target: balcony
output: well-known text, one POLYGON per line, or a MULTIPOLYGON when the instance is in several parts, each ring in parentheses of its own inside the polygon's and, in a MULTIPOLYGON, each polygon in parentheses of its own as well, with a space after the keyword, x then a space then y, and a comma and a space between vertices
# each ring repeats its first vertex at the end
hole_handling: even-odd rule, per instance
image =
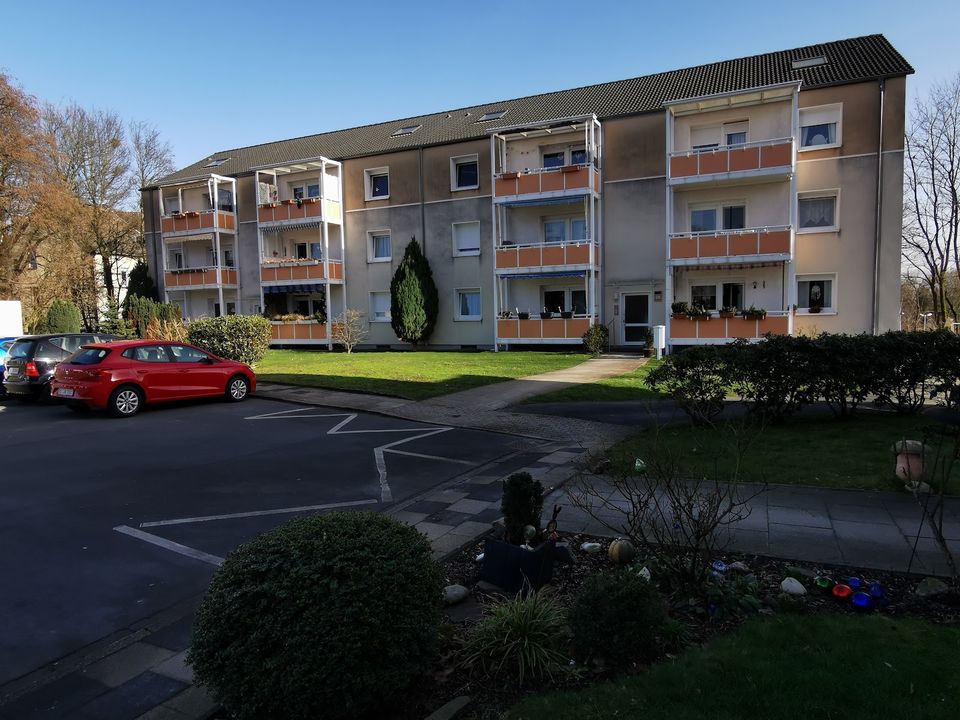
POLYGON ((319 260, 285 260, 278 262, 263 261, 261 265, 261 281, 265 283, 313 282, 322 282, 326 280, 337 281, 343 281, 343 263, 337 259, 328 261, 330 277, 326 278, 324 262, 319 260))
POLYGON ((237 286, 237 272, 235 268, 229 268, 223 267, 219 268, 215 267, 190 268, 165 271, 164 278, 165 288, 168 290, 176 288, 183 289, 214 289, 220 286, 237 286), (220 274, 220 282, 218 282, 218 269, 220 274))
POLYGON ((793 171, 794 142, 791 137, 750 143, 697 150, 678 151, 669 153, 669 181, 671 185, 683 184, 737 182, 750 178, 783 179, 789 178, 793 171))
POLYGON ((676 265, 694 265, 705 259, 712 261, 723 259, 728 262, 769 261, 782 261, 789 260, 791 249, 790 225, 770 227, 695 233, 672 233, 669 238, 669 263, 676 265))
POLYGON ((300 223, 313 221, 318 223, 323 219, 337 223, 341 222, 342 215, 340 203, 334 200, 315 198, 310 198, 298 201, 288 200, 261 204, 258 209, 258 219, 260 224, 280 224, 294 222, 300 223))
POLYGON ((307 320, 283 321, 271 321, 271 344, 291 344, 317 342, 326 342, 327 338, 326 325, 319 323, 314 319, 307 320))
POLYGON ((581 343, 583 334, 589 329, 591 322, 590 318, 581 317, 566 319, 559 318, 547 319, 536 318, 523 320, 514 318, 497 320, 497 341, 513 344, 519 344, 554 343, 558 344, 581 343))
POLYGON ((596 243, 586 240, 578 242, 519 245, 498 247, 496 251, 496 270, 505 274, 532 269, 562 269, 568 266, 594 265, 598 263, 596 243))
POLYGON ((161 230, 164 235, 189 233, 198 231, 218 229, 234 232, 236 228, 235 216, 231 213, 223 211, 206 210, 208 211, 179 213, 163 217, 161 221, 161 230))
POLYGON ((706 318, 671 318, 669 328, 669 340, 676 344, 718 344, 741 338, 749 340, 761 339, 765 334, 788 335, 791 331, 791 319, 789 311, 771 311, 762 319, 747 318, 740 316, 729 318, 714 317, 706 318))
POLYGON ((593 165, 568 165, 563 167, 541 168, 520 172, 502 173, 496 176, 494 186, 494 201, 517 199, 524 196, 548 198, 583 195, 592 192, 600 193, 600 173, 593 165))

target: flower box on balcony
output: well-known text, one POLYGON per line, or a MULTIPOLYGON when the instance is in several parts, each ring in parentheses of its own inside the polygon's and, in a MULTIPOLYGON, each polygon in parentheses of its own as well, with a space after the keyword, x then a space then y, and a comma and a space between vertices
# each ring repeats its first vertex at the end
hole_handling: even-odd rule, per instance
POLYGON ((172 217, 176 219, 182 219, 186 217, 185 213, 179 212, 174 212, 176 213, 172 213, 172 217))
POLYGON ((301 201, 306 204, 314 204, 318 202, 319 202, 319 198, 315 197, 311 197, 309 198, 305 198, 301 201))
POLYGON ((506 180, 510 180, 517 179, 521 173, 517 172, 511 172, 509 173, 505 173, 501 174, 500 179, 506 180))
POLYGON ((553 312, 549 311, 542 311, 540 314, 540 318, 543 320, 552 319, 554 314, 553 312))
POLYGON ((530 314, 529 312, 519 312, 517 313, 519 321, 520 320, 529 320, 530 314))
POLYGON ((186 217, 192 218, 196 218, 200 216, 200 212, 196 211, 189 211, 185 213, 186 217))
POLYGON ((280 202, 284 205, 293 205, 299 202, 295 199, 286 199, 280 202))
POLYGON ((562 319, 572 319, 573 315, 573 311, 562 311, 560 314, 562 319))
POLYGON ((261 209, 262 208, 273 208, 277 207, 279 203, 274 201, 270 201, 268 202, 264 202, 260 204, 261 209))
POLYGON ((581 166, 577 165, 566 165, 561 167, 561 171, 565 173, 569 173, 579 171, 581 166))
POLYGON ((743 311, 743 317, 747 319, 756 320, 761 320, 767 317, 767 311, 764 309, 760 309, 752 307, 743 311))

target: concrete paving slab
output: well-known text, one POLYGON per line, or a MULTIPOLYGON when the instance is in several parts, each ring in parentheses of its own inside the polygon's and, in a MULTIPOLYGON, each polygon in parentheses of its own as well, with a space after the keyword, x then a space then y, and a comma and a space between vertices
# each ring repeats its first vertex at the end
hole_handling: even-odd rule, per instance
POLYGON ((118 687, 131 680, 145 671, 173 656, 175 652, 143 642, 137 642, 85 668, 85 673, 88 677, 113 688, 118 687))
POLYGON ((831 521, 824 506, 822 512, 814 511, 793 507, 785 507, 777 505, 768 505, 767 512, 768 519, 770 524, 786 525, 830 529, 831 521))
POLYGON ((205 717, 217 708, 217 704, 206 690, 200 687, 192 686, 165 702, 163 706, 179 712, 188 717, 193 718, 205 717))
POLYGON ((134 720, 155 707, 160 705, 186 689, 188 684, 150 672, 144 672, 133 679, 113 689, 82 707, 78 715, 86 720, 134 720))
POLYGON ((192 684, 194 679, 193 669, 186 664, 186 659, 187 651, 184 650, 165 661, 153 667, 152 671, 163 676, 176 679, 188 684, 192 684))
MULTIPOLYGON (((462 499, 450 505, 449 510, 464 513, 475 514, 488 509, 490 504, 488 501, 471 499, 462 499)), ((466 498, 467 493, 463 493, 464 498, 466 498)))

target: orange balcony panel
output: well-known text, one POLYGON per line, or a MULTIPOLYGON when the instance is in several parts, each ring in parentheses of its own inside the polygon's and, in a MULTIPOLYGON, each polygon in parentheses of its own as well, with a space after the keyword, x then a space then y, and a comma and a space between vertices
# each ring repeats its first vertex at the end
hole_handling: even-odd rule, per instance
MULTIPOLYGON (((311 274, 310 272, 311 268, 306 266, 295 266, 291 268, 291 279, 296 280, 305 280, 310 278, 311 274)), ((322 275, 322 269, 321 271, 321 277, 322 275)))
POLYGON ((758 321, 759 327, 758 332, 760 336, 770 333, 778 335, 787 335, 789 332, 789 318, 785 316, 781 316, 771 317, 770 316, 758 321))
POLYGON ((598 193, 600 192, 600 177, 599 173, 593 173, 593 179, 594 191, 598 193))
POLYGON ((709 174, 727 172, 728 168, 727 157, 727 152, 722 150, 714 152, 704 152, 699 155, 699 175, 709 174))
POLYGON ((531 247, 529 248, 520 248, 518 251, 518 267, 530 267, 542 265, 541 258, 541 249, 538 247, 531 247))
POLYGON ((670 334, 672 338, 681 338, 688 339, 697 337, 697 330, 696 321, 686 318, 677 318, 670 321, 670 334))
POLYGON ((707 319, 696 320, 698 333, 698 338, 713 339, 722 339, 727 337, 726 319, 722 318, 711 318, 707 319))
POLYGON ((262 206, 258 208, 258 221, 262 223, 267 222, 271 222, 273 219, 273 208, 268 206, 262 206))
POLYGON ((731 149, 728 154, 729 156, 729 171, 735 171, 756 170, 759 166, 759 147, 747 147, 749 148, 731 149))
POLYGON ((587 168, 579 168, 575 170, 562 172, 566 189, 577 188, 590 188, 590 174, 587 168))
POLYGON ((202 274, 202 284, 216 284, 217 280, 217 274, 216 270, 205 270, 202 274))
POLYGON ((732 256, 739 256, 756 254, 758 250, 757 233, 749 233, 745 234, 735 234, 730 236, 730 250, 729 254, 732 256))
POLYGON ((529 319, 527 320, 518 320, 517 322, 519 326, 519 333, 518 337, 523 338, 538 339, 543 337, 541 330, 541 325, 542 321, 539 319, 529 319))
POLYGON ((496 268, 513 268, 518 267, 518 254, 516 249, 511 248, 509 249, 498 249, 496 252, 496 268))
POLYGON ((565 320, 561 319, 547 319, 541 320, 542 328, 542 332, 541 337, 547 339, 562 339, 566 337, 565 332, 565 320))
POLYGON ((539 174, 523 174, 518 177, 517 182, 518 194, 536 193, 540 191, 540 178, 539 174))
POLYGON ((499 319, 497 325, 497 336, 501 338, 516 338, 519 336, 518 325, 519 320, 505 319, 499 319))
POLYGON ((749 319, 738 316, 727 320, 727 337, 734 338, 753 338, 757 337, 757 321, 753 319, 749 319))
POLYGON ((790 232, 785 230, 781 231, 766 232, 760 234, 760 253, 789 253, 790 249, 790 232))
POLYGON ((307 340, 311 339, 311 327, 306 324, 296 323, 293 325, 294 333, 294 338, 300 340, 307 340))
POLYGON ((313 218, 320 217, 322 207, 319 201, 315 202, 310 202, 308 201, 303 204, 304 217, 313 218))
POLYGON ((565 320, 565 337, 571 339, 580 338, 588 331, 590 324, 590 320, 585 318, 575 318, 573 319, 565 320))
POLYGON ((235 222, 235 218, 233 214, 220 212, 220 227, 226 229, 231 230, 235 230, 236 226, 235 222))
POLYGON ((330 261, 329 263, 330 275, 331 279, 343 280, 343 266, 342 262, 336 261, 330 261))
POLYGON ((542 248, 542 265, 561 265, 565 264, 565 255, 563 246, 546 246, 542 248))
POLYGON ((671 238, 670 249, 670 256, 672 259, 687 258, 692 258, 697 257, 697 242, 696 238, 690 237, 676 237, 671 238))
POLYGON ((670 173, 671 177, 685 177, 697 175, 698 169, 698 161, 694 154, 689 156, 675 156, 670 159, 670 173))
POLYGON ((760 167, 765 168, 784 166, 790 165, 792 161, 792 147, 791 143, 784 143, 775 145, 762 146, 760 156, 760 167))
POLYGON ((161 218, 161 231, 164 233, 169 233, 174 232, 174 222, 173 218, 167 217, 161 218))
POLYGON ((261 281, 266 282, 278 281, 278 269, 273 267, 261 267, 261 281))
POLYGON ((566 264, 586 264, 590 262, 590 244, 583 244, 581 245, 568 245, 566 248, 566 264))
POLYGON ((222 282, 229 284, 237 284, 237 271, 233 269, 222 271, 222 282))
POLYGON ((505 178, 496 178, 495 183, 495 195, 500 196, 514 195, 518 193, 517 185, 518 185, 516 177, 509 177, 505 178))
POLYGON ((540 174, 540 191, 543 192, 564 190, 564 179, 565 173, 554 171, 540 174))
POLYGON ((699 257, 717 257, 727 255, 727 235, 720 235, 718 236, 701 236, 699 239, 699 257))

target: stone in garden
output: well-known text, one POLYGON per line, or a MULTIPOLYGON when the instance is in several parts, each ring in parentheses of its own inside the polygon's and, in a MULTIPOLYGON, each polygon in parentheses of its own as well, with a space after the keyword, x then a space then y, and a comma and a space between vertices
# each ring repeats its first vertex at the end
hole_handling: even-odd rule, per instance
POLYGON ((466 587, 458 584, 455 584, 444 587, 444 603, 447 605, 454 605, 461 602, 469 596, 470 592, 466 587))
POLYGON ((594 542, 585 542, 580 546, 580 550, 590 554, 595 554, 600 552, 601 548, 600 543, 594 542))
POLYGON ((728 570, 730 570, 739 573, 746 574, 750 572, 750 568, 746 564, 741 561, 736 561, 728 565, 728 570))
POLYGON ((917 586, 915 590, 915 595, 921 599, 931 599, 948 593, 950 589, 949 585, 943 581, 936 578, 927 577, 923 579, 917 586))
POLYGON ((638 571, 638 575, 647 582, 651 582, 651 573, 648 567, 644 566, 638 571))
POLYGON ((524 539, 528 541, 533 539, 537 535, 537 530, 534 526, 530 525, 526 525, 523 530, 524 539))
POLYGON ((780 586, 782 591, 788 595, 793 596, 801 596, 806 595, 807 591, 805 587, 796 578, 788 577, 782 581, 780 586))
POLYGON ((475 561, 477 562, 481 562, 484 560, 485 554, 481 553, 476 556, 475 561))
POLYGON ((785 571, 787 576, 800 580, 804 579, 809 580, 814 580, 818 573, 803 567, 791 565, 787 565, 785 571))

